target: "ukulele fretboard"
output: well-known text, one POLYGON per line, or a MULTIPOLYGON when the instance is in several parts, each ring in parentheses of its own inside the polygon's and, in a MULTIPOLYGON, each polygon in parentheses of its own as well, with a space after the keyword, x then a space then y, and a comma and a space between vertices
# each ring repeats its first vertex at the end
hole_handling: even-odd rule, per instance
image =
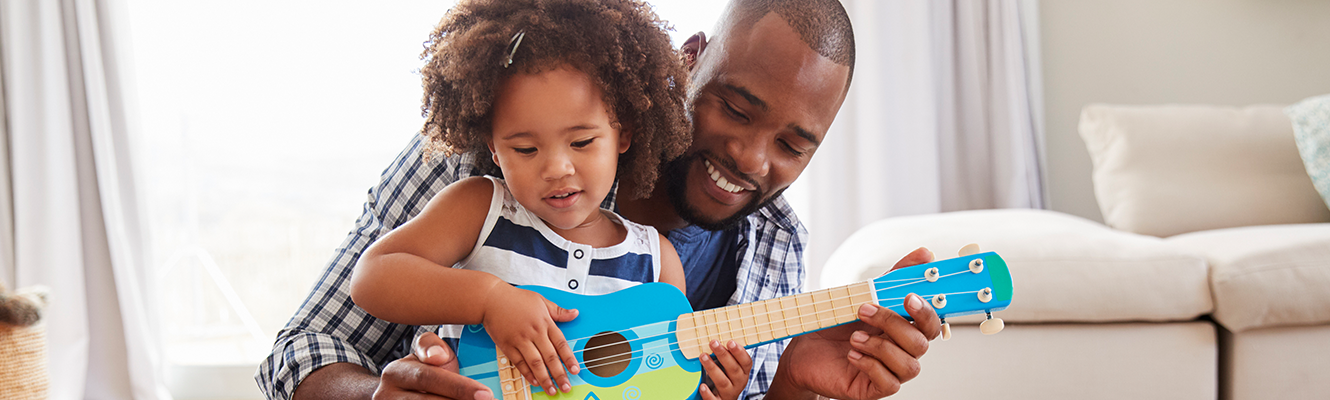
POLYGON ((875 301, 872 282, 863 282, 854 284, 790 296, 718 308, 681 315, 676 321, 676 337, 682 354, 692 360, 703 354, 711 354, 710 341, 717 340, 723 343, 733 340, 742 347, 773 341, 857 320, 859 306, 875 301))

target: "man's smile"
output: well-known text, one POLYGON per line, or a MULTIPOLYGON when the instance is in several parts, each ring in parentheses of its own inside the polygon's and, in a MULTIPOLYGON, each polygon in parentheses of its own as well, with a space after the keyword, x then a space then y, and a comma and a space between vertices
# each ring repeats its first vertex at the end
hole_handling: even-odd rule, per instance
POLYGON ((731 193, 738 193, 746 189, 732 183, 728 180, 721 173, 709 160, 703 159, 704 164, 711 179, 715 184, 718 187, 731 193))

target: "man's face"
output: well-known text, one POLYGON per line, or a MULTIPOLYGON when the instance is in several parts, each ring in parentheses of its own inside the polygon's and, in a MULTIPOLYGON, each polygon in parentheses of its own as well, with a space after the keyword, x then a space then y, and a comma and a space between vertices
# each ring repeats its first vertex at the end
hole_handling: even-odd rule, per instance
POLYGON ((800 175, 821 143, 843 100, 849 67, 837 64, 813 51, 779 15, 771 13, 759 20, 752 28, 731 30, 701 53, 693 70, 690 103, 694 127, 693 141, 688 151, 669 165, 666 177, 676 210, 688 222, 710 229, 721 229, 731 225, 774 199, 800 175))

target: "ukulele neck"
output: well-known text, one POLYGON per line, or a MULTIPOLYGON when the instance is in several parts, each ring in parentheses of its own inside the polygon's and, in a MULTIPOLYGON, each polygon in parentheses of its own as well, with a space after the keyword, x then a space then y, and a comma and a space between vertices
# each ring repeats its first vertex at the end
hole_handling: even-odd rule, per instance
POLYGON ((731 340, 746 348, 858 320, 858 309, 863 303, 877 303, 872 282, 862 282, 854 284, 784 297, 712 309, 681 315, 676 322, 676 335, 682 354, 689 359, 712 353, 709 344, 713 339, 725 344, 731 340))

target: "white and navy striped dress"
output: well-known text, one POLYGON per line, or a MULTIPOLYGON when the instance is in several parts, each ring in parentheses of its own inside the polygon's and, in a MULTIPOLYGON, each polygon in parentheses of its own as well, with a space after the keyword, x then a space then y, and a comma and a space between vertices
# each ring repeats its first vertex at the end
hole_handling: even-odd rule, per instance
MULTIPOLYGON (((513 285, 541 285, 579 294, 592 295, 606 294, 643 283, 658 281, 660 272, 660 236, 654 228, 629 221, 611 212, 611 221, 626 227, 627 235, 621 243, 609 247, 599 248, 568 241, 553 231, 538 217, 515 200, 502 179, 486 176, 494 184, 494 192, 486 219, 476 244, 468 257, 458 263, 453 267, 488 272, 513 285)), ((457 326, 441 326, 440 337, 457 338, 460 332, 457 326)))

